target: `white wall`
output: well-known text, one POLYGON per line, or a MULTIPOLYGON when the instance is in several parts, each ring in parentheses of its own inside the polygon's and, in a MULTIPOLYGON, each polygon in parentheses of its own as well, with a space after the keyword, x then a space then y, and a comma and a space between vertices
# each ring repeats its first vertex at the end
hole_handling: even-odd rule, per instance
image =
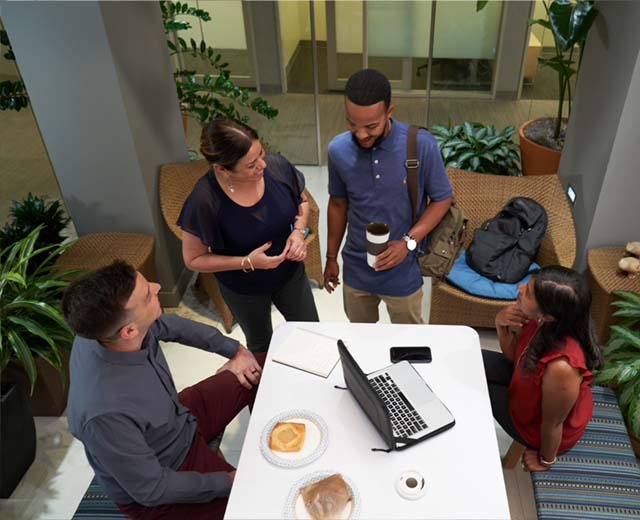
POLYGON ((637 158, 640 147, 640 33, 637 29, 640 25, 640 3, 614 0, 598 3, 599 14, 588 36, 568 127, 566 144, 563 151, 558 173, 564 184, 571 184, 578 195, 573 210, 577 236, 577 251, 576 268, 581 271, 586 265, 586 251, 591 248, 614 245, 623 245, 628 241, 639 239, 640 206, 638 202, 640 191, 640 178, 637 158))
POLYGON ((68 210, 79 235, 101 231, 143 232, 156 238, 156 262, 164 305, 176 305, 179 300, 178 279, 184 270, 179 242, 168 229, 160 212, 157 183, 159 164, 187 161, 186 146, 158 2, 13 2, 3 7, 3 16, 30 99, 32 108, 68 210))
POLYGON ((300 40, 304 39, 305 32, 310 31, 309 25, 308 6, 308 2, 288 1, 279 0, 277 4, 282 48, 283 63, 285 67, 288 65, 295 51, 300 40))
MULTIPOLYGON (((199 0, 199 7, 211 14, 211 21, 202 23, 202 33, 200 25, 200 20, 192 16, 183 15, 177 18, 184 19, 192 24, 193 28, 177 33, 188 42, 192 37, 199 43, 203 35, 207 44, 215 49, 247 49, 241 0, 199 0)), ((195 2, 191 5, 195 6, 195 2)))

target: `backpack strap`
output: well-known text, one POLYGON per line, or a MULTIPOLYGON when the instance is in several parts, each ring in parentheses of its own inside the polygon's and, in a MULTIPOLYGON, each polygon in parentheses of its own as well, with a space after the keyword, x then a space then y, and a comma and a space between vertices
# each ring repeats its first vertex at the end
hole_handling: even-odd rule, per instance
POLYGON ((420 128, 420 127, 414 125, 410 125, 408 130, 407 141, 407 151, 405 163, 405 166, 407 174, 407 188, 412 210, 412 221, 414 225, 417 220, 418 192, 418 174, 420 163, 417 157, 417 134, 420 128))

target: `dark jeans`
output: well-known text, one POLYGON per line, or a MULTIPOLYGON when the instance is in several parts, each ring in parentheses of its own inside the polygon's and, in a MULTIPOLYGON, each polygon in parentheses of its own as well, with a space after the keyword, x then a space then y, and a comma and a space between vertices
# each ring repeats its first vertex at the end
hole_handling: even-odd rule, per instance
MULTIPOLYGON (((249 390, 240 385, 235 375, 228 371, 224 371, 183 390, 178 396, 182 404, 187 407, 196 418, 198 426, 192 445, 185 459, 177 471, 191 471, 203 473, 224 471, 230 472, 236 469, 210 449, 207 444, 218 435, 245 406, 252 408, 256 396, 257 386, 249 390)), ((228 497, 214 499, 206 503, 190 503, 168 504, 150 507, 136 503, 124 504, 115 504, 132 520, 222 520, 227 505, 228 497)), ((260 354, 255 357, 260 364, 264 366, 265 356, 260 354)))
POLYGON ((280 288, 273 293, 249 295, 236 293, 220 283, 220 291, 225 301, 240 325, 246 337, 248 348, 253 352, 263 352, 268 349, 273 331, 271 316, 271 304, 273 303, 287 321, 297 321, 318 322, 319 318, 309 283, 304 269, 304 265, 301 261, 290 279, 280 288))
POLYGON ((482 349, 482 354, 489 392, 493 416, 500 425, 513 439, 521 444, 526 445, 526 443, 521 436, 515 427, 510 416, 509 408, 508 389, 513 371, 513 364, 501 353, 482 349))

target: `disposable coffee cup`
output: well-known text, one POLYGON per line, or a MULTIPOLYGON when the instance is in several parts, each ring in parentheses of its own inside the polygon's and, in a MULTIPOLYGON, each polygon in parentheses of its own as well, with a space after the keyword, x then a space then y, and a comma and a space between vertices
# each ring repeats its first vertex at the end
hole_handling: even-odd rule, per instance
POLYGON ((368 265, 373 268, 375 263, 376 257, 378 255, 387 249, 390 235, 390 229, 387 224, 380 222, 370 222, 366 228, 366 239, 367 261, 368 265))

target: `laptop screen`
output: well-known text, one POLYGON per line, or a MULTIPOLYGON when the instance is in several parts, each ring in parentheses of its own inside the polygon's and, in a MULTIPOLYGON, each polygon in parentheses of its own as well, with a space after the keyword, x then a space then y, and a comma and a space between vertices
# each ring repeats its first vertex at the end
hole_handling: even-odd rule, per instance
POLYGON ((348 388, 370 420, 377 429, 387 444, 390 449, 395 449, 395 444, 393 438, 393 432, 387 409, 383 402, 370 385, 366 376, 341 340, 338 340, 338 345, 345 382, 348 388))

